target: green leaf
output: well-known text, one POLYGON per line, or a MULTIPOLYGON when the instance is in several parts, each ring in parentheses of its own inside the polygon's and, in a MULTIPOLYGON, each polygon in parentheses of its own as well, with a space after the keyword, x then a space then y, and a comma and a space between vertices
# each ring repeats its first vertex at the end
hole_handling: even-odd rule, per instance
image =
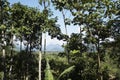
POLYGON ((0 28, 1 29, 5 29, 7 27, 5 25, 1 25, 0 28))
POLYGON ((52 72, 51 73, 49 62, 47 58, 46 62, 48 63, 46 63, 45 76, 45 80, 54 80, 54 78, 52 72))
POLYGON ((72 54, 76 54, 79 53, 79 50, 75 50, 71 51, 72 54))
POLYGON ((62 72, 58 78, 58 80, 64 75, 65 75, 73 71, 75 67, 74 65, 66 69, 62 72))

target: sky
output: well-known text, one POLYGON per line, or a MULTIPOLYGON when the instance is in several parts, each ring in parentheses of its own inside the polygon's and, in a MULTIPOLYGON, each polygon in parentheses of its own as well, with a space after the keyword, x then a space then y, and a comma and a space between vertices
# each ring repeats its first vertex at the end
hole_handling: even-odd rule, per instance
MULTIPOLYGON (((41 6, 39 5, 38 0, 8 0, 10 2, 10 4, 14 4, 14 3, 20 2, 21 4, 30 6, 31 7, 39 8, 40 10, 41 6)), ((53 17, 57 16, 58 17, 58 21, 57 24, 59 24, 61 29, 62 33, 65 33, 64 22, 63 21, 62 13, 57 10, 54 9, 54 7, 52 6, 50 7, 53 12, 54 15, 53 17)), ((50 45, 50 44, 59 44, 59 45, 62 45, 63 43, 66 43, 60 40, 60 41, 55 38, 54 39, 51 39, 51 37, 47 35, 46 39, 47 38, 46 45, 50 45)), ((67 29, 68 29, 68 33, 70 35, 71 33, 78 33, 79 32, 79 27, 78 26, 73 26, 73 25, 67 26, 67 29)), ((65 12, 66 16, 69 17, 69 16, 72 16, 68 12, 65 12)), ((43 37, 44 37, 44 34, 43 37)), ((44 41, 44 40, 43 40, 44 41)), ((44 42, 43 43, 44 43, 44 42)))

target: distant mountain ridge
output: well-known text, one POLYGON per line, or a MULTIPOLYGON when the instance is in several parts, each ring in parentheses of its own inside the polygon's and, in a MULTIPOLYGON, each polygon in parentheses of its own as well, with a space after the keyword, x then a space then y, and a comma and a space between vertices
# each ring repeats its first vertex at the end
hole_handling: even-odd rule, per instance
POLYGON ((46 46, 46 51, 64 51, 64 49, 61 45, 57 44, 50 44, 46 46))
MULTIPOLYGON (((49 44, 46 46, 46 51, 55 51, 60 52, 64 51, 64 48, 59 44, 51 44, 53 43, 49 44)), ((19 51, 20 51, 20 45, 18 44, 19 45, 15 44, 14 43, 15 47, 14 50, 19 51)), ((23 45, 22 48, 22 50, 25 50, 26 46, 23 45)), ((44 51, 44 48, 42 48, 42 51, 44 51)), ((36 51, 38 49, 33 49, 36 51)))

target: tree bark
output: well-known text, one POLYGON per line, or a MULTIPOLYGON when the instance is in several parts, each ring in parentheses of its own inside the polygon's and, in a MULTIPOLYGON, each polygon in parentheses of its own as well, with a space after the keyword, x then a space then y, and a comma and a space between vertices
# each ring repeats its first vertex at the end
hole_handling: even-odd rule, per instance
MULTIPOLYGON (((62 9, 62 14, 64 22, 65 30, 65 34, 68 35, 67 30, 67 26, 65 22, 65 15, 63 10, 62 9)), ((69 65, 70 61, 70 57, 68 52, 68 48, 67 46, 65 51, 67 55, 68 63, 69 65)), ((68 45, 68 41, 67 39, 66 45, 68 45)))
POLYGON ((22 50, 22 37, 20 37, 20 53, 22 50))
POLYGON ((46 32, 44 35, 44 55, 46 55, 46 32))
MULTIPOLYGON (((6 80, 6 71, 5 58, 5 31, 3 29, 2 33, 2 37, 3 47, 2 51, 3 61, 4 70, 3 71, 3 79, 1 80, 6 80)), ((0 25, 4 24, 3 23, 3 13, 2 0, 0 0, 0 5, 1 3, 0 7, 1 11, 0 9, 1 12, 0 21, 1 24, 0 25)))
MULTIPOLYGON (((44 34, 44 56, 46 53, 46 31, 44 34)), ((44 10, 47 10, 46 2, 47 1, 43 0, 44 10)), ((47 16, 45 12, 46 18, 48 18, 48 13, 47 16)))
POLYGON ((6 80, 6 66, 5 62, 6 62, 5 58, 6 54, 5 51, 6 53, 5 48, 5 42, 6 44, 5 39, 5 31, 2 31, 2 35, 3 39, 2 38, 3 42, 3 47, 2 51, 3 55, 3 61, 4 67, 3 76, 3 80, 6 80))
POLYGON ((97 49, 98 53, 97 54, 98 63, 97 72, 98 76, 98 80, 103 80, 102 77, 102 73, 100 71, 100 62, 101 64, 100 55, 100 41, 98 37, 98 41, 97 45, 98 43, 97 49))
POLYGON ((38 53, 39 55, 39 80, 41 80, 41 66, 42 54, 42 32, 39 37, 39 49, 38 53))
MULTIPOLYGON (((11 39, 10 43, 11 47, 11 56, 10 54, 11 58, 10 62, 11 64, 9 70, 9 75, 11 78, 9 79, 12 79, 12 75, 11 77, 13 65, 12 63, 13 61, 13 34, 11 32, 11 39)), ((13 25, 12 28, 13 30, 13 25)))
POLYGON ((42 56, 41 58, 42 54, 40 50, 39 52, 39 80, 41 80, 41 60, 42 56))
POLYGON ((81 26, 79 26, 80 28, 80 46, 81 44, 80 49, 80 55, 82 55, 82 31, 81 26))

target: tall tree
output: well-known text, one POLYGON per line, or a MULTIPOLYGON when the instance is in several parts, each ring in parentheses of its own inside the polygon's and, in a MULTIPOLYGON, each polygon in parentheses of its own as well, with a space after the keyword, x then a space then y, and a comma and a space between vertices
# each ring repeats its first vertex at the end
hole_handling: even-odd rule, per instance
POLYGON ((100 43, 104 41, 105 41, 105 39, 110 37, 110 26, 106 26, 108 25, 106 23, 110 20, 114 19, 113 13, 114 14, 116 13, 116 9, 115 5, 116 1, 110 0, 106 1, 108 0, 100 0, 102 1, 95 0, 91 0, 87 1, 83 0, 77 1, 78 0, 73 1, 63 0, 65 1, 58 0, 60 1, 53 0, 53 2, 55 2, 57 9, 58 7, 61 11, 62 9, 63 8, 68 9, 72 14, 74 18, 73 17, 73 22, 78 24, 80 25, 84 25, 86 32, 87 36, 86 34, 86 37, 89 45, 89 43, 95 44, 97 51, 96 49, 97 55, 97 63, 98 67, 97 68, 97 72, 96 72, 98 75, 98 80, 102 80, 102 75, 100 71, 101 64, 100 66, 101 61, 100 57, 101 57, 100 51, 102 50, 100 50, 101 46, 100 43))
MULTIPOLYGON (((56 24, 57 20, 54 18, 51 19, 50 16, 51 18, 52 14, 49 8, 50 4, 50 0, 39 0, 39 4, 40 4, 42 8, 43 5, 43 11, 42 11, 44 15, 43 14, 44 23, 41 24, 42 30, 42 31, 44 34, 44 56, 46 53, 46 33, 47 31, 50 36, 51 34, 51 37, 58 37, 56 36, 60 35, 60 30, 58 26, 56 24)), ((40 55, 39 60, 39 80, 41 80, 41 53, 39 53, 39 57, 40 55)), ((42 41, 41 39, 41 42, 39 42, 42 43, 42 41)), ((42 46, 42 44, 41 44, 41 48, 42 46)))
POLYGON ((8 24, 9 15, 9 11, 8 13, 9 7, 9 2, 8 4, 7 0, 0 0, 0 12, 1 10, 0 17, 0 30, 1 28, 0 32, 2 35, 1 36, 2 40, 1 40, 2 42, 2 46, 3 50, 2 48, 3 58, 3 62, 4 66, 3 75, 4 75, 3 80, 6 80, 6 62, 5 59, 6 61, 5 57, 6 53, 5 48, 7 43, 6 34, 6 30, 7 32, 6 27, 8 27, 7 22, 8 24))
MULTIPOLYGON (((68 9, 67 11, 66 8, 63 6, 65 5, 67 1, 61 1, 59 0, 55 1, 57 0, 52 0, 53 5, 55 5, 55 8, 59 10, 62 14, 64 27, 65 29, 65 35, 69 37, 68 33, 67 26, 70 25, 71 20, 70 22, 70 15, 67 19, 67 16, 69 13, 68 9)), ((68 50, 67 45, 65 51, 66 52, 68 60, 68 64, 70 62, 69 59, 70 59, 68 50)), ((66 41, 66 45, 68 44, 68 40, 69 40, 67 37, 66 41)), ((71 16, 71 13, 70 14, 71 16)))
MULTIPOLYGON (((41 12, 37 9, 26 6, 19 3, 15 3, 15 5, 14 3, 11 9, 11 16, 13 24, 16 30, 15 35, 19 37, 16 37, 19 39, 20 37, 20 43, 21 41, 20 48, 20 52, 22 49, 22 44, 25 40, 26 43, 25 44, 27 45, 26 49, 26 53, 29 57, 33 56, 31 55, 32 49, 37 48, 35 47, 40 45, 37 45, 38 41, 38 35, 41 37, 41 34, 37 34, 39 33, 37 32, 42 32, 40 26, 42 24, 42 20, 43 16, 42 18, 42 13, 39 13, 41 12), (19 17, 17 16, 19 13, 19 17)), ((28 72, 29 68, 29 63, 27 60, 26 65, 26 69, 28 70, 24 73, 25 79, 27 80, 29 79, 28 75, 29 77, 29 70, 28 72)), ((23 73, 22 75, 21 73, 21 79, 23 76, 22 77, 23 73)), ((40 44, 41 46, 41 43, 40 44)))
MULTIPOLYGON (((47 22, 47 18, 49 17, 49 13, 48 12, 50 11, 48 11, 50 4, 50 0, 39 0, 39 4, 40 4, 42 8, 43 5, 43 9, 44 19, 46 19, 45 22, 46 23, 42 25, 45 27, 46 26, 47 22)), ((44 33, 44 56, 46 53, 46 31, 44 27, 44 31, 43 29, 44 33)))

